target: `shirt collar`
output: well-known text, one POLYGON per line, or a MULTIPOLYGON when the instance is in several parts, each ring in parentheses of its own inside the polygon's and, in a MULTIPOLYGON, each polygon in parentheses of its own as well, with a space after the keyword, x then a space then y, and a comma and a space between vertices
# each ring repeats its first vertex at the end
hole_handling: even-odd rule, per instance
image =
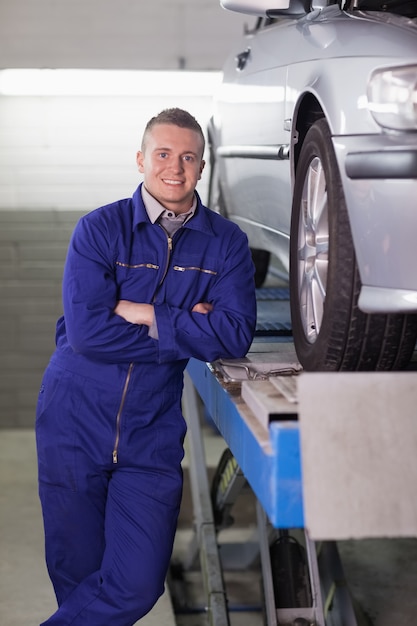
MULTIPOLYGON (((196 207, 194 218, 188 220, 186 224, 187 228, 205 233, 210 236, 215 235, 209 216, 210 210, 203 205, 197 191, 195 191, 196 207)), ((140 224, 147 223, 151 223, 143 200, 141 192, 144 186, 141 182, 139 186, 135 191, 132 198, 133 207, 132 224, 132 231, 140 224)))
MULTIPOLYGON (((144 205, 150 221, 154 224, 161 216, 168 217, 175 217, 175 212, 168 210, 149 193, 149 192, 142 183, 141 190, 141 194, 144 205)), ((187 212, 187 217, 185 221, 189 219, 194 215, 197 205, 197 199, 195 193, 194 195, 193 202, 189 212, 187 212)))

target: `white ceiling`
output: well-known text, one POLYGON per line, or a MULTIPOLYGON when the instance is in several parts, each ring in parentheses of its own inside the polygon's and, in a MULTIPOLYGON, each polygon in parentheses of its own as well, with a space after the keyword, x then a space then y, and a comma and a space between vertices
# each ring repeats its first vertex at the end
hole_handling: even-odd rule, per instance
POLYGON ((45 68, 169 69, 216 70, 221 68, 234 40, 241 35, 245 23, 252 18, 223 10, 217 0, 0 0, 0 68, 45 68))

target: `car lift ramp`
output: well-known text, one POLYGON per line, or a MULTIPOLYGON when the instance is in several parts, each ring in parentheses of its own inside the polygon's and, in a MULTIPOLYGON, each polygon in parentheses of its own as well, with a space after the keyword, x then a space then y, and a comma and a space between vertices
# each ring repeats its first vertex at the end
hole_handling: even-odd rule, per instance
MULTIPOLYGON (((186 372, 184 394, 184 411, 188 424, 188 445, 191 492, 193 502, 195 530, 184 568, 191 568, 198 553, 207 603, 208 622, 213 626, 226 626, 230 624, 223 575, 230 558, 236 570, 236 559, 241 558, 243 572, 256 552, 261 562, 265 604, 266 623, 270 626, 289 624, 296 626, 358 626, 347 589, 343 582, 343 575, 335 544, 331 542, 322 545, 319 559, 316 547, 304 531, 304 525, 298 427, 293 403, 284 398, 282 419, 272 421, 266 428, 242 398, 240 375, 261 381, 269 375, 264 373, 281 371, 286 379, 295 378, 298 371, 297 363, 272 363, 274 355, 273 351, 260 366, 250 361, 207 363, 191 360, 186 372), (233 545, 229 554, 223 544, 220 556, 217 536, 224 526, 223 522, 244 486, 248 482, 256 497, 257 532, 253 541, 237 550, 233 545), (213 489, 208 482, 200 423, 201 401, 229 447, 217 468, 217 491, 213 502, 213 489), (291 584, 285 584, 284 598, 279 599, 273 574, 274 566, 282 580, 282 563, 275 565, 276 555, 286 563, 291 584), (299 529, 303 540, 294 540, 288 529, 299 529), (324 569, 324 573, 319 573, 319 565, 324 569)), ((283 343, 280 348, 292 347, 283 343)))
POLYGON ((405 454, 411 454, 416 439, 410 437, 417 398, 416 373, 379 374, 303 373, 296 359, 292 343, 282 338, 277 341, 256 338, 246 359, 208 363, 190 360, 185 376, 184 411, 188 424, 189 470, 195 522, 194 534, 184 568, 191 568, 199 556, 210 626, 226 626, 230 624, 222 571, 236 568, 240 558, 243 572, 256 553, 261 563, 267 626, 361 626, 367 622, 354 605, 345 580, 335 540, 379 536, 417 536, 417 507, 409 496, 417 480, 417 468, 406 481, 402 471, 385 473, 395 494, 373 494, 380 478, 384 461, 399 453, 397 439, 405 454), (219 551, 218 535, 227 525, 230 510, 245 485, 249 485, 256 498, 257 526, 254 541, 219 551), (211 417, 228 447, 217 468, 214 485, 210 486, 207 476, 200 417, 203 411, 211 417), (381 405, 389 406, 399 389, 405 397, 405 428, 390 429, 393 440, 389 441, 378 426, 393 422, 388 410, 381 416, 381 405), (398 514, 386 515, 396 494, 408 489, 409 505, 398 522, 398 514), (352 483, 352 462, 364 471, 344 500, 341 496, 345 483, 352 483), (364 406, 372 414, 368 428, 354 398, 366 405, 365 396, 379 402, 376 406, 364 406), (372 476, 368 445, 370 438, 376 441, 375 455, 382 459, 377 463, 378 475, 372 476), (353 449, 347 455, 340 432, 346 432, 353 449), (333 422, 337 422, 340 442, 329 444, 335 438, 333 422), (311 426, 302 429, 304 408, 311 426), (361 503, 364 516, 355 511, 355 498, 361 503), (361 439, 364 454, 354 457, 361 439), (319 440, 319 448, 306 444, 306 436, 309 441, 319 440), (338 468, 339 459, 347 456, 347 465, 338 468), (375 507, 383 521, 372 517, 375 507), (376 385, 377 394, 373 394, 369 384, 376 385), (349 520, 343 528, 342 514, 349 520), (361 522, 355 526, 355 518, 361 518, 361 522), (303 449, 303 472, 300 464, 303 449), (306 482, 306 474, 314 477, 306 482), (370 497, 369 481, 373 481, 370 497))

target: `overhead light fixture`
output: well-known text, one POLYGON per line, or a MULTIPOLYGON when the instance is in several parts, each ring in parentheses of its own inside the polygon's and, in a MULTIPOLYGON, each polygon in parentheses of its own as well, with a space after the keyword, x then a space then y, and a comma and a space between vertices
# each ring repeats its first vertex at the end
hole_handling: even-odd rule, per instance
POLYGON ((217 88, 221 79, 221 72, 211 71, 186 71, 109 70, 70 69, 5 69, 0 71, 0 96, 159 96, 163 95, 184 96, 211 96, 217 88))

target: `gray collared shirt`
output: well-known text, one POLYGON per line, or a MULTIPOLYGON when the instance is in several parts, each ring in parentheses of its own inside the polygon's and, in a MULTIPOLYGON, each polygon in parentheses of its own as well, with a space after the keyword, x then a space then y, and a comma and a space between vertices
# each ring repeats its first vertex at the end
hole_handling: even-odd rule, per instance
MULTIPOLYGON (((151 223, 159 223, 170 238, 171 238, 178 229, 181 228, 183 224, 194 216, 197 205, 197 199, 195 194, 191 208, 188 212, 176 215, 173 211, 167 209, 150 194, 143 184, 142 186, 141 192, 144 205, 151 223)), ((148 335, 155 339, 159 338, 156 320, 154 315, 152 324, 149 328, 148 335)))
POLYGON ((194 216, 197 205, 197 200, 195 194, 189 211, 185 213, 176 214, 171 210, 166 209, 163 205, 150 194, 143 184, 142 187, 141 192, 146 211, 150 220, 153 224, 158 223, 161 225, 170 237, 186 222, 194 216))

